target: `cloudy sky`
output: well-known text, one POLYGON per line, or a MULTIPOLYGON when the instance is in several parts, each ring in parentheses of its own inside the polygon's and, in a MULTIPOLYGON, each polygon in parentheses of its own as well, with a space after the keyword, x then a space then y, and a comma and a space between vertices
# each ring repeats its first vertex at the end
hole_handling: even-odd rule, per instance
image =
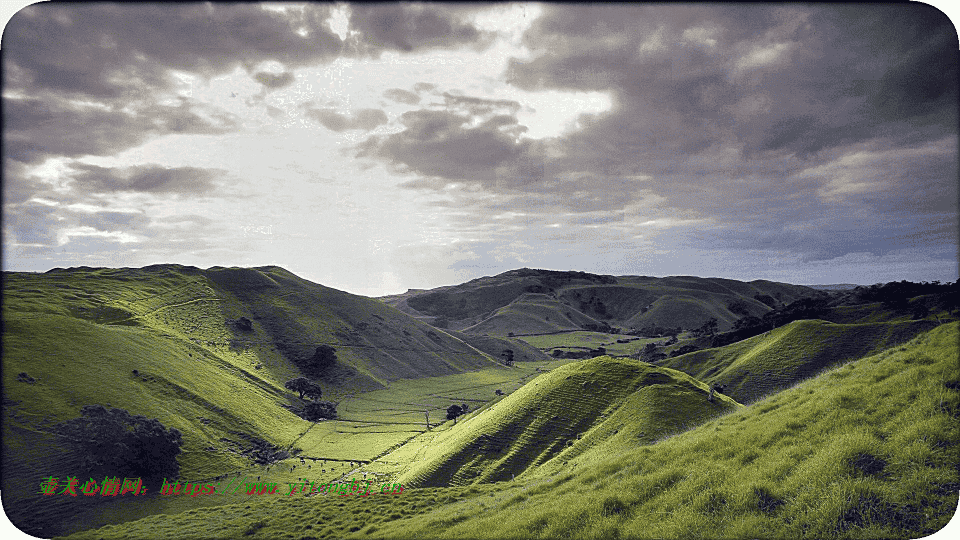
POLYGON ((891 5, 303 4, 41 4, 17 11, 3 32, 3 269, 27 271, 74 266, 140 266, 157 263, 235 266, 279 265, 315 282, 370 296, 451 284, 520 267, 581 270, 616 275, 690 275, 777 280, 803 284, 958 279, 958 45, 955 27, 943 13, 922 4, 891 5))

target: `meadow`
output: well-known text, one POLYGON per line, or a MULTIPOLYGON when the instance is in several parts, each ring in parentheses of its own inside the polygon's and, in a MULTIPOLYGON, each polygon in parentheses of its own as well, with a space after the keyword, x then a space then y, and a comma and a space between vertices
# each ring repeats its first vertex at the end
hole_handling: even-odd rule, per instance
POLYGON ((82 532, 69 538, 190 537, 221 538, 621 538, 912 538, 935 532, 947 523, 957 508, 960 480, 956 471, 960 409, 960 368, 957 364, 958 323, 952 322, 926 332, 907 343, 845 363, 751 405, 737 408, 687 431, 611 451, 590 451, 561 464, 533 469, 513 480, 453 487, 407 488, 396 497, 259 499, 214 508, 205 508, 82 532))
MULTIPOLYGON (((956 317, 929 298, 912 298, 905 311, 868 303, 830 307, 817 319, 800 319, 727 346, 710 348, 710 339, 685 333, 663 353, 692 343, 703 349, 647 364, 634 358, 646 344, 667 338, 644 338, 594 331, 476 334, 433 327, 384 303, 315 285, 276 267, 196 269, 171 264, 141 269, 70 269, 40 275, 12 274, 4 281, 3 507, 15 524, 37 536, 91 538, 158 538, 497 537, 911 537, 938 529, 958 505, 958 383, 956 317), (122 408, 183 431, 178 481, 296 484, 359 481, 403 484, 403 492, 387 497, 250 496, 244 493, 190 497, 44 497, 36 492, 41 478, 82 474, 78 458, 57 439, 57 426, 91 402, 122 408), (283 386, 320 344, 336 348, 336 366, 314 378, 337 409, 337 419, 310 422, 294 414, 306 402, 283 386), (602 346, 607 354, 586 360, 550 359, 552 350, 596 350, 602 346), (467 413, 451 421, 445 417, 450 405, 467 405, 467 413), (929 315, 913 316, 920 301, 933 307, 929 315), (728 385, 710 401, 710 384, 728 385), (505 366, 505 350, 514 351, 515 365, 505 366)), ((666 277, 656 287, 685 291, 685 300, 643 291, 644 278, 628 278, 626 288, 578 276, 554 298, 524 290, 546 286, 525 275, 519 289, 507 278, 503 291, 521 294, 517 305, 494 309, 504 330, 515 307, 527 320, 556 323, 557 298, 628 321, 633 308, 679 316, 687 302, 702 302, 692 321, 749 300, 757 292, 804 294, 803 287, 666 277), (623 306, 614 303, 617 294, 627 294, 623 306)))

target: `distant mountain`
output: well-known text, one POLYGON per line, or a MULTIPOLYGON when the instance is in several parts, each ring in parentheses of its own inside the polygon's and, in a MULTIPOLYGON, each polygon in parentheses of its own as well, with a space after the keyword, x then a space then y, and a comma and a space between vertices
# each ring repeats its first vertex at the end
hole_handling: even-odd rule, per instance
POLYGON ((787 304, 798 299, 826 294, 812 288, 763 280, 744 282, 729 279, 682 276, 664 277, 595 275, 583 272, 540 270, 523 268, 472 280, 463 284, 427 290, 412 289, 402 294, 379 298, 402 311, 427 322, 472 334, 505 335, 614 327, 626 330, 652 325, 672 328, 695 329, 711 318, 717 319, 720 330, 730 329, 735 321, 746 315, 761 316, 775 306, 787 304))
POLYGON ((824 285, 807 285, 805 286, 817 290, 832 291, 839 291, 852 290, 861 285, 853 284, 826 284, 824 285))

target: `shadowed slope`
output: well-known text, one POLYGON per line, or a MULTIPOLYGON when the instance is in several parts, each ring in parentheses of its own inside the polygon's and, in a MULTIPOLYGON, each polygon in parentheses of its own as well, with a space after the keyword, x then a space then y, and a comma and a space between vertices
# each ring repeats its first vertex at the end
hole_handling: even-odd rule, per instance
POLYGON ((628 328, 652 325, 695 329, 711 318, 716 318, 721 330, 729 329, 737 319, 745 315, 761 316, 772 308, 755 297, 764 297, 767 303, 782 305, 803 297, 818 296, 824 293, 805 287, 759 280, 747 283, 728 279, 679 276, 660 278, 641 276, 612 276, 524 268, 473 280, 463 284, 428 290, 410 290, 405 293, 380 299, 429 322, 442 318, 449 327, 473 333, 497 335, 552 332, 606 325, 628 328))

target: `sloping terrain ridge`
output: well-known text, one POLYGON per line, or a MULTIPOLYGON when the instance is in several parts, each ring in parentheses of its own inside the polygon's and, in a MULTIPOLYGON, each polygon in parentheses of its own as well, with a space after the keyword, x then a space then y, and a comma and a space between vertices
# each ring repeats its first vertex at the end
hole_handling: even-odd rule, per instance
POLYGON ((721 330, 729 329, 736 320, 746 315, 761 316, 771 309, 769 303, 783 305, 804 297, 812 297, 826 294, 807 287, 760 280, 745 282, 720 278, 623 276, 596 275, 583 272, 565 272, 524 268, 472 280, 463 284, 428 290, 410 290, 403 294, 385 297, 381 300, 430 322, 440 319, 451 328, 471 333, 497 335, 554 332, 608 325, 625 329, 654 325, 695 329, 711 318, 716 318, 721 330), (767 304, 758 300, 758 296, 765 297, 767 304))
POLYGON ((712 403, 707 400, 708 387, 683 373, 627 360, 600 357, 563 366, 538 377, 498 403, 478 411, 433 441, 429 450, 401 477, 401 481, 412 486, 442 486, 507 480, 551 459, 569 459, 611 438, 650 443, 662 436, 680 431, 738 406, 731 398, 719 397, 712 403))
POLYGON ((76 513, 77 507, 65 498, 43 500, 35 494, 39 477, 81 473, 52 434, 54 425, 77 416, 84 405, 103 404, 159 420, 165 426, 183 432, 184 452, 178 458, 182 478, 207 478, 247 466, 253 447, 287 448, 313 425, 287 409, 303 403, 283 383, 301 374, 294 360, 309 358, 320 344, 336 348, 337 361, 329 376, 318 379, 326 399, 336 401, 348 393, 382 387, 388 380, 450 374, 500 365, 499 361, 441 330, 418 321, 378 301, 314 284, 278 267, 201 269, 176 265, 159 265, 137 269, 60 268, 41 274, 4 272, 3 309, 3 501, 21 496, 33 502, 18 506, 22 523, 53 523, 58 512, 76 513))
POLYGON ((160 516, 84 532, 71 539, 177 538, 187 536, 210 538, 560 538, 922 538, 944 527, 957 510, 960 475, 956 467, 960 445, 960 375, 957 322, 953 322, 924 333, 907 343, 840 365, 782 392, 652 445, 641 444, 563 469, 541 469, 518 480, 458 487, 406 489, 400 496, 251 498, 250 502, 169 516, 160 516))
POLYGON ((919 334, 937 326, 937 322, 924 320, 881 323, 838 324, 820 320, 799 320, 760 335, 726 346, 698 351, 663 360, 657 364, 685 372, 707 383, 727 385, 724 392, 742 403, 750 403, 762 397, 787 388, 828 368, 907 341, 919 334))

